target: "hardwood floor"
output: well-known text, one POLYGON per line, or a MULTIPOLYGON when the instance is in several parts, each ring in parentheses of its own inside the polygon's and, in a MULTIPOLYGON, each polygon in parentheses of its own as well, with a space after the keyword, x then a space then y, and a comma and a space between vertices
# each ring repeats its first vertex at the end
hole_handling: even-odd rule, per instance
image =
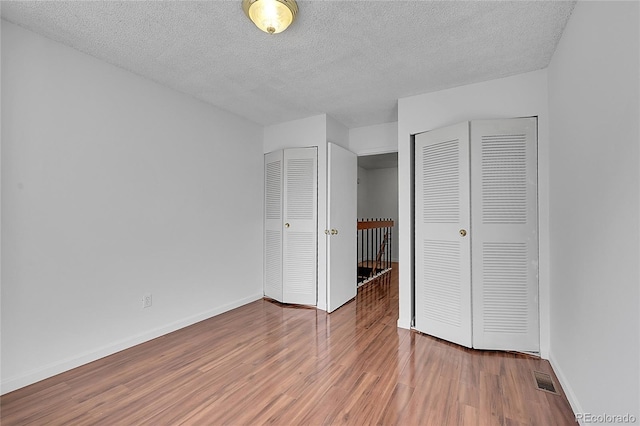
POLYGON ((330 424, 473 425, 575 425, 573 414, 565 397, 535 390, 531 370, 553 373, 547 361, 519 354, 469 350, 441 340, 396 327, 398 311, 397 266, 391 278, 362 286, 356 299, 330 315, 315 309, 286 306, 264 299, 8 394, 1 397, 1 425, 36 425, 223 424, 330 424))

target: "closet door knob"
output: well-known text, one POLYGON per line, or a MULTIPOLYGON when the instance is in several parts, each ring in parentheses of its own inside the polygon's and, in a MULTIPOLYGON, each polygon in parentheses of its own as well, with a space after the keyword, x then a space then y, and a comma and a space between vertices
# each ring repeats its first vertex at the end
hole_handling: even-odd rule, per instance
POLYGON ((285 228, 289 228, 290 226, 290 224, 288 223, 286 223, 284 224, 285 228))
POLYGON ((334 229, 331 229, 331 235, 335 235, 338 234, 338 230, 334 229))
POLYGON ((459 232, 462 237, 466 236, 467 232, 467 231, 463 229, 462 228, 459 232))

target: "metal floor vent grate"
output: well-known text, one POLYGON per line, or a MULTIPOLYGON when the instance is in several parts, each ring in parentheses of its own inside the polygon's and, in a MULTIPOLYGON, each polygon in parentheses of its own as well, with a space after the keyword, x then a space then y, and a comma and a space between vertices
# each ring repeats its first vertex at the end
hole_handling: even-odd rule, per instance
POLYGON ((533 375, 536 383, 537 389, 554 394, 558 394, 554 384, 553 380, 549 374, 537 371, 533 371, 533 375))

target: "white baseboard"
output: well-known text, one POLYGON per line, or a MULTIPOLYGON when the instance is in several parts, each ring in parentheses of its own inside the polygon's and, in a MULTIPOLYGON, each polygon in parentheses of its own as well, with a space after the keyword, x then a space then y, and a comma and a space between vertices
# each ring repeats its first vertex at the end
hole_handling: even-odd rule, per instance
POLYGON ((409 318, 399 318, 397 321, 397 327, 409 330, 411 329, 411 319, 409 318))
POLYGON ((0 395, 10 392, 83 365, 164 335, 231 310, 262 298, 263 294, 256 294, 227 304, 168 324, 112 343, 80 354, 76 356, 49 364, 21 375, 0 380, 0 395))
POLYGON ((574 415, 577 413, 585 413, 581 406, 571 386, 559 365, 555 360, 553 355, 550 351, 549 356, 549 361, 554 372, 557 377, 573 411, 574 415))

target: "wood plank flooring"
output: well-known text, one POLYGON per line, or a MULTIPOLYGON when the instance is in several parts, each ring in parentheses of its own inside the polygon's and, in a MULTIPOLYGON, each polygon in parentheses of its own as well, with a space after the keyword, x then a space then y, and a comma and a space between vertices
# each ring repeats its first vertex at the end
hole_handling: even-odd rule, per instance
POLYGON ((390 279, 370 283, 360 288, 357 298, 330 315, 315 309, 287 306, 265 300, 261 300, 0 397, 1 425, 168 425, 275 424, 494 425, 575 425, 573 414, 565 397, 536 390, 531 373, 533 369, 553 374, 547 361, 519 354, 469 350, 441 340, 396 327, 398 312, 397 264, 390 279))

